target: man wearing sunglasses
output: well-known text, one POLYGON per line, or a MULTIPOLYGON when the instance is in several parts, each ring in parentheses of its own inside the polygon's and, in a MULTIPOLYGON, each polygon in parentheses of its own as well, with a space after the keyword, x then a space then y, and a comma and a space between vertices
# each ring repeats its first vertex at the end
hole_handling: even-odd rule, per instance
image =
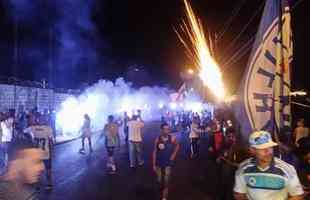
POLYGON ((256 131, 251 134, 249 140, 250 150, 254 157, 247 160, 240 164, 238 170, 235 175, 235 179, 234 196, 236 200, 302 200, 304 192, 297 175, 295 168, 291 165, 275 157, 273 153, 273 147, 279 145, 272 140, 270 133, 263 131, 256 131))

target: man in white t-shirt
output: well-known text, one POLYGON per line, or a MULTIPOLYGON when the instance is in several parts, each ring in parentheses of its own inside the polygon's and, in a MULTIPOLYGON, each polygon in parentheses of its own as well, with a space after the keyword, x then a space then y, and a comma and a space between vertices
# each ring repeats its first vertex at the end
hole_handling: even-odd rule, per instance
POLYGON ((1 141, 4 143, 10 143, 12 141, 13 135, 13 118, 10 117, 1 122, 2 136, 1 141))
POLYGON ((32 135, 35 146, 40 149, 43 150, 43 160, 45 167, 46 171, 46 175, 48 183, 47 184, 46 189, 52 189, 52 155, 51 157, 52 151, 53 131, 52 129, 44 119, 40 119, 40 121, 38 125, 34 125, 29 127, 24 130, 25 133, 28 133, 32 135))
POLYGON ((13 118, 10 117, 9 118, 7 114, 3 120, 0 124, 1 128, 1 131, 0 152, 1 150, 0 155, 1 159, 0 164, 0 173, 2 173, 6 170, 9 158, 8 152, 10 147, 10 144, 13 138, 13 118))
POLYGON ((273 143, 270 133, 263 131, 256 131, 250 135, 249 142, 251 151, 255 157, 248 159, 239 165, 239 168, 235 175, 235 179, 234 196, 236 200, 302 200, 304 192, 296 172, 295 168, 291 165, 273 156, 273 147, 278 145, 274 141, 273 143))
POLYGON ((133 116, 131 121, 128 122, 128 131, 129 149, 130 167, 132 168, 136 167, 136 161, 138 161, 138 165, 141 166, 145 163, 144 162, 142 156, 142 135, 141 131, 144 126, 144 122, 140 119, 139 121, 137 115, 133 116))

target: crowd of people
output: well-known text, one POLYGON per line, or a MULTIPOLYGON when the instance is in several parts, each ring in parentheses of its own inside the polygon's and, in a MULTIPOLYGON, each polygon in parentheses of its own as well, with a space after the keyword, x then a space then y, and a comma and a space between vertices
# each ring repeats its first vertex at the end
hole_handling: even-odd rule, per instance
POLYGON ((46 181, 45 188, 49 190, 52 189, 52 150, 55 134, 52 123, 53 122, 52 115, 45 110, 43 113, 38 112, 36 107, 30 113, 22 112, 16 114, 13 109, 6 113, 1 113, 0 144, 0 199, 36 199, 36 188, 31 185, 37 183, 43 171, 46 173, 46 181))
MULTIPOLYGON (((250 135, 248 144, 243 143, 238 132, 230 119, 226 120, 219 120, 194 113, 183 113, 182 116, 176 116, 180 129, 182 133, 188 135, 190 147, 189 159, 199 159, 201 139, 207 138, 208 152, 210 156, 218 165, 221 190, 226 191, 218 194, 219 199, 228 200, 234 198, 238 200, 245 199, 300 199, 309 198, 310 174, 309 157, 310 159, 310 139, 309 130, 305 125, 305 119, 299 119, 296 124, 296 127, 290 135, 272 135, 265 131, 255 131, 250 135), (234 190, 230 187, 234 185, 234 190), (272 137, 276 141, 274 143, 272 137)), ((171 120, 171 117, 166 119, 170 124, 174 124, 176 120, 171 120)))
POLYGON ((35 108, 28 112, 27 112, 22 109, 18 112, 12 109, 7 112, 0 112, 0 131, 1 145, 0 152, 1 156, 0 165, 0 170, 4 170, 7 165, 8 159, 9 161, 8 153, 10 150, 11 143, 14 143, 24 139, 29 138, 28 139, 32 137, 31 133, 27 130, 32 127, 43 123, 47 125, 52 129, 53 139, 55 139, 56 130, 55 129, 55 118, 54 114, 46 109, 42 113, 38 112, 38 108, 35 108))
MULTIPOLYGON (((287 199, 294 200, 304 199, 309 194, 310 182, 310 135, 303 119, 298 120, 297 125, 290 139, 284 142, 278 139, 274 141, 272 135, 265 131, 255 131, 250 134, 247 146, 240 143, 236 128, 230 119, 226 120, 218 120, 207 115, 200 115, 196 113, 183 113, 178 118, 177 123, 170 118, 162 117, 158 136, 156 137, 151 158, 152 168, 157 178, 161 199, 165 200, 169 198, 169 189, 171 177, 177 158, 180 146, 176 132, 181 134, 181 138, 188 138, 189 144, 188 160, 201 160, 201 140, 207 138, 208 153, 220 169, 220 179, 222 183, 222 189, 227 192, 220 193, 218 199, 225 200, 234 198, 238 200, 267 200, 283 200, 287 199), (229 188, 229 181, 233 181, 234 188, 229 188)), ((52 171, 53 146, 55 131, 51 122, 51 116, 46 112, 41 114, 35 109, 25 117, 16 117, 14 113, 1 114, 1 125, 0 134, 1 138, 0 181, 0 199, 36 199, 35 192, 29 185, 38 182, 41 173, 45 170, 46 176, 45 188, 51 190, 53 186, 52 171), (20 139, 27 141, 15 148, 10 148, 11 143, 20 139), (29 119, 25 122, 17 119, 29 119)), ((108 173, 115 174, 118 168, 115 157, 116 149, 121 147, 120 131, 122 128, 125 136, 124 140, 128 147, 129 167, 135 169, 144 165, 143 152, 143 129, 145 125, 140 112, 130 117, 125 112, 121 121, 112 115, 108 116, 107 122, 104 126, 99 138, 104 140, 107 153, 106 165, 108 173)), ((84 124, 80 128, 82 146, 79 152, 86 155, 85 138, 88 142, 89 153, 93 153, 91 119, 88 114, 84 114, 84 124)))

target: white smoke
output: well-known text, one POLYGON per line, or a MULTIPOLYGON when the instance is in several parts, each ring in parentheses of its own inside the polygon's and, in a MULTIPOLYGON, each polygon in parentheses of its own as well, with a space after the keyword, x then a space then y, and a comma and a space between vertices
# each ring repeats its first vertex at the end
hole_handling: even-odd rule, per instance
POLYGON ((83 118, 84 114, 88 114, 90 116, 93 130, 99 130, 103 128, 109 114, 117 117, 123 117, 125 111, 130 115, 134 114, 138 110, 142 110, 142 118, 147 121, 150 120, 159 119, 161 115, 161 110, 164 105, 168 105, 170 100, 168 95, 172 93, 172 91, 166 88, 158 87, 143 87, 139 89, 134 89, 131 83, 125 82, 123 78, 118 78, 114 83, 106 80, 102 80, 90 87, 78 97, 71 96, 63 102, 60 109, 57 113, 56 122, 57 126, 63 133, 78 134, 80 128, 83 122, 83 118))

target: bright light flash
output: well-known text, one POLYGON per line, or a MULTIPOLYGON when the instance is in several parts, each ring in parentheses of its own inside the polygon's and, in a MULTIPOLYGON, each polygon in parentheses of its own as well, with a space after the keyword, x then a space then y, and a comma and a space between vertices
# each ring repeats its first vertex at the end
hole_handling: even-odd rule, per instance
POLYGON ((78 100, 72 97, 70 98, 69 98, 62 104, 60 112, 59 111, 56 115, 56 122, 57 126, 61 127, 63 133, 74 132, 78 132, 83 122, 83 117, 79 108, 79 104, 78 100))
POLYGON ((194 74, 194 70, 193 69, 189 69, 187 70, 188 74, 192 74, 190 75, 194 74))
POLYGON ((160 102, 159 101, 158 106, 161 110, 164 106, 164 103, 163 102, 160 102))
POLYGON ((222 100, 225 96, 224 84, 222 80, 222 74, 219 67, 215 61, 212 57, 206 40, 202 26, 198 19, 195 15, 189 3, 185 0, 184 3, 186 8, 187 20, 188 22, 183 21, 183 25, 181 25, 181 29, 186 35, 190 42, 186 42, 181 35, 177 32, 178 37, 183 44, 187 50, 189 54, 193 59, 194 64, 198 67, 199 71, 199 78, 203 81, 204 85, 208 87, 211 91, 218 99, 222 100))
POLYGON ((186 110, 196 112, 201 112, 204 108, 203 109, 203 104, 200 102, 186 102, 185 109, 186 110))
POLYGON ((169 105, 169 107, 173 110, 175 110, 177 108, 177 104, 175 102, 171 102, 169 105))

